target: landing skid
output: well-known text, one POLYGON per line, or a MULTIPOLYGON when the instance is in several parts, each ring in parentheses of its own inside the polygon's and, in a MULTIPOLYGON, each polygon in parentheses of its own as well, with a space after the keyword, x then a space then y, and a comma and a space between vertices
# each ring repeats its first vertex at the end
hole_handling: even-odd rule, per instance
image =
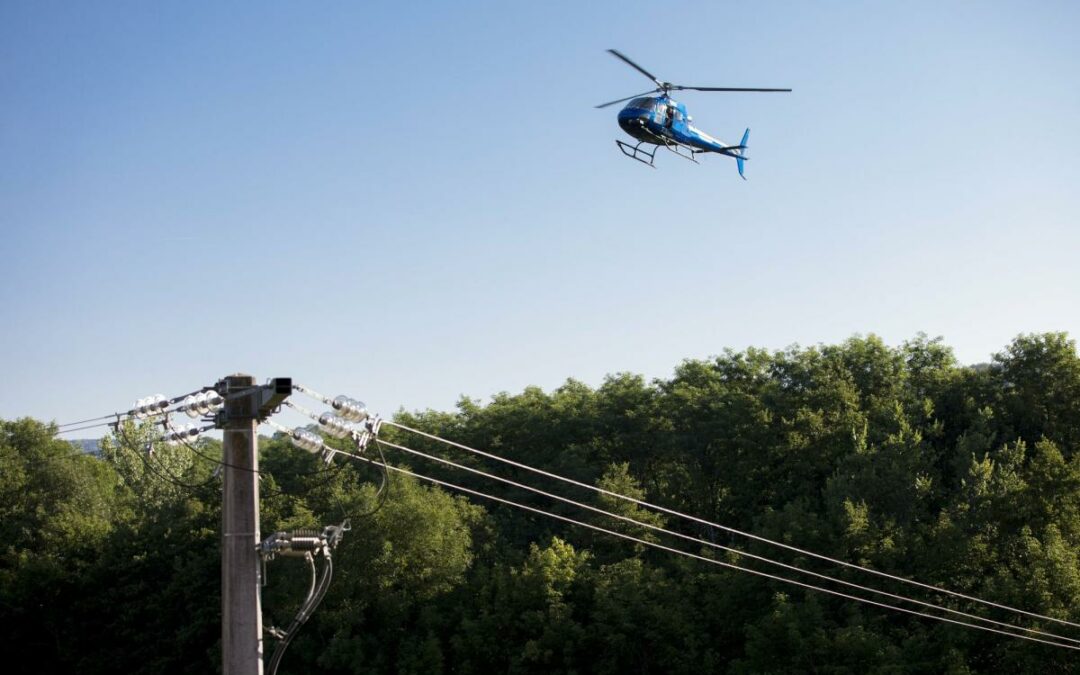
POLYGON ((700 164, 696 159, 696 155, 703 152, 680 144, 669 144, 665 144, 665 147, 678 156, 688 160, 696 164, 700 164), (683 154, 682 150, 686 150, 690 153, 689 155, 683 154))
POLYGON ((641 147, 646 142, 642 141, 634 146, 632 146, 620 140, 615 140, 617 145, 624 155, 649 166, 655 169, 654 161, 656 148, 654 146, 651 152, 641 147), (647 160, 642 157, 647 157, 647 160))
POLYGON ((620 140, 614 140, 624 155, 656 169, 654 164, 656 149, 660 147, 665 147, 673 153, 696 164, 700 163, 694 157, 702 152, 680 144, 663 141, 660 145, 650 144, 654 146, 651 151, 642 147, 647 141, 642 141, 632 146, 620 140), (686 150, 690 155, 685 154, 682 150, 686 150))

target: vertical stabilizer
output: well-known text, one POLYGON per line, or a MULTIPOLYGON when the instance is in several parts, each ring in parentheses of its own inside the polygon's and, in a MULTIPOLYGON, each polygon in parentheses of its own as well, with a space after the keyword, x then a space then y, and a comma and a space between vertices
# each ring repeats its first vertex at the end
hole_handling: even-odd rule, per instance
POLYGON ((740 147, 739 154, 736 158, 739 175, 745 180, 746 178, 744 174, 745 162, 745 155, 747 148, 750 131, 748 127, 744 133, 740 142, 740 147))

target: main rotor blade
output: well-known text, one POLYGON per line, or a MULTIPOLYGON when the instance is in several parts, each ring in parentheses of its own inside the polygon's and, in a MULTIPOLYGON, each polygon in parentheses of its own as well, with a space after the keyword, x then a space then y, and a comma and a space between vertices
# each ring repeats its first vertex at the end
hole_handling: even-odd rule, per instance
POLYGON ((658 89, 652 90, 635 95, 602 104, 595 106, 595 108, 604 108, 609 106, 636 98, 642 96, 658 92, 663 90, 658 89))
POLYGON ((674 85, 669 88, 675 90, 719 91, 734 92, 792 92, 791 88, 738 88, 716 87, 701 87, 674 85))
POLYGON ((659 80, 652 74, 615 49, 608 49, 607 51, 616 57, 623 61, 643 74, 654 82, 660 87, 664 88, 664 83, 659 80))

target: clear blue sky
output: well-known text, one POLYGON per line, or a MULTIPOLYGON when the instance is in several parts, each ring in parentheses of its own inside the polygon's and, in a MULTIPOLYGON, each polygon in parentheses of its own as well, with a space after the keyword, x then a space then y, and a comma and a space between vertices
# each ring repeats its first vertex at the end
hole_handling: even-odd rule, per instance
POLYGON ((377 410, 450 408, 460 395, 480 398, 534 384, 550 389, 571 376, 594 385, 618 370, 665 378, 679 361, 735 349, 831 343, 871 331, 896 345, 920 332, 944 337, 964 363, 985 361, 1019 333, 1062 329, 1080 335, 1080 39, 1080 5, 1074 2, 855 2, 619 2, 112 3, 10 2, 0 3, 0 224, 3 250, 0 414, 69 421, 122 409, 142 395, 182 393, 234 371, 291 377, 331 394, 349 391, 377 410), (654 171, 621 157, 614 109, 594 110, 594 104, 646 90, 648 81, 604 52, 610 46, 625 52, 664 79, 691 85, 793 87, 794 94, 686 94, 681 97, 701 128, 731 142, 752 126, 747 183, 726 158, 709 157, 699 166, 660 154, 654 171))

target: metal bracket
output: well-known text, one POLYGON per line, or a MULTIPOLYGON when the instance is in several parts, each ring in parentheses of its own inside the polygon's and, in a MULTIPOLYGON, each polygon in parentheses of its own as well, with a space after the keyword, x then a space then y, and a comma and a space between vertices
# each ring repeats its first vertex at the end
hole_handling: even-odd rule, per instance
POLYGON ((261 422, 276 412, 284 401, 292 392, 292 379, 287 378, 272 378, 266 385, 231 387, 228 378, 219 381, 214 388, 226 401, 226 406, 214 416, 214 425, 222 429, 228 421, 254 419, 261 422), (248 397, 250 401, 238 401, 248 397))
POLYGON ((382 418, 375 416, 367 419, 363 427, 363 431, 356 433, 353 437, 357 444, 357 452, 363 453, 372 440, 376 440, 383 422, 382 418))
POLYGON ((347 521, 341 525, 331 525, 324 527, 321 532, 313 529, 302 529, 289 532, 283 531, 275 532, 256 545, 258 551, 264 562, 270 560, 279 555, 287 557, 304 557, 310 555, 326 554, 340 543, 344 532, 350 529, 347 521))
POLYGON ((261 542, 255 545, 260 557, 261 574, 260 578, 262 587, 268 585, 268 562, 279 555, 285 557, 312 558, 321 554, 329 558, 331 552, 340 542, 344 535, 350 528, 349 521, 347 520, 340 525, 331 525, 324 527, 322 531, 303 529, 290 532, 281 531, 271 534, 261 542))

